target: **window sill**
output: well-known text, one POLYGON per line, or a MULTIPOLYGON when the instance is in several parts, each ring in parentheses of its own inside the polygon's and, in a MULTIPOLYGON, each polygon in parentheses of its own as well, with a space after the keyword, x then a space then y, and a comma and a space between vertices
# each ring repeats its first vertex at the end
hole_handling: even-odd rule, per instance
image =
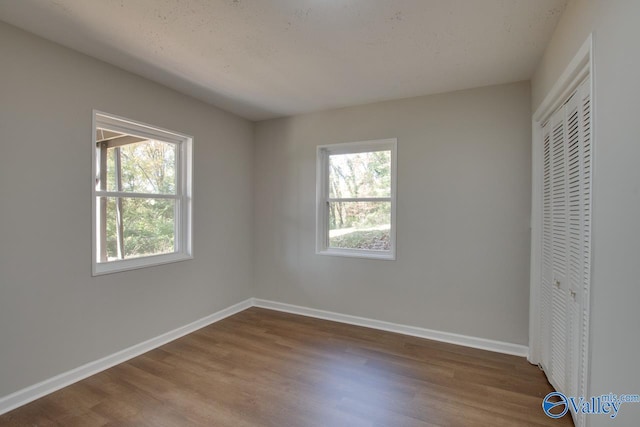
POLYGON ((193 259, 192 255, 180 253, 172 253, 170 254, 166 254, 149 256, 125 260, 115 261, 100 263, 94 262, 93 267, 92 276, 96 276, 125 271, 149 267, 193 259))
POLYGON ((331 248, 324 250, 320 250, 315 253, 318 255, 333 256, 346 257, 392 261, 396 260, 395 252, 391 251, 387 252, 365 251, 361 250, 355 250, 343 249, 331 248))

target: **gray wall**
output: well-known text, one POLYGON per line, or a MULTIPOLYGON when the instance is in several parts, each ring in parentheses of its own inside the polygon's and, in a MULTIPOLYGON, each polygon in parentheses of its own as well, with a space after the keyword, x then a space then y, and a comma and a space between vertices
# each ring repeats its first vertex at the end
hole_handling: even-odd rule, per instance
POLYGON ((251 296, 252 200, 252 178, 253 124, 146 80, 1 23, 0 24, 0 397, 12 392, 186 324, 251 296), (194 181, 194 260, 91 278, 91 124, 93 108, 193 135, 195 160, 194 181))
MULTIPOLYGON (((640 183, 638 122, 640 91, 640 56, 638 52, 640 4, 637 0, 575 0, 570 3, 557 28, 551 43, 532 81, 533 101, 538 105, 591 31, 594 36, 594 85, 595 119, 594 126, 593 249, 594 253, 592 277, 590 394, 595 395, 606 393, 640 393, 640 371, 638 367, 640 314, 638 307, 640 299, 640 183)), ((625 404, 614 421, 603 415, 586 417, 592 426, 610 425, 623 426, 637 426, 640 419, 640 404, 625 404)))
POLYGON ((519 344, 528 344, 530 173, 530 87, 528 81, 432 96, 420 97, 260 122, 256 125, 254 223, 255 236, 254 277, 257 297, 376 319, 519 344), (398 137, 397 261, 385 261, 315 255, 315 149, 318 144, 398 137))

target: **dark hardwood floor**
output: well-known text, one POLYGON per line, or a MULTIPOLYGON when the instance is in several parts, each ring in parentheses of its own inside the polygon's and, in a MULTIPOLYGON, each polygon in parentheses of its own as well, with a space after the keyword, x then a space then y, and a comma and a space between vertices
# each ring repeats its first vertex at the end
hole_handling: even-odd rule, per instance
POLYGON ((552 389, 541 372, 522 358, 257 308, 251 308, 1 416, 0 425, 7 426, 319 426, 551 426, 573 425, 568 415, 559 421, 548 418, 541 409, 542 398, 552 389))

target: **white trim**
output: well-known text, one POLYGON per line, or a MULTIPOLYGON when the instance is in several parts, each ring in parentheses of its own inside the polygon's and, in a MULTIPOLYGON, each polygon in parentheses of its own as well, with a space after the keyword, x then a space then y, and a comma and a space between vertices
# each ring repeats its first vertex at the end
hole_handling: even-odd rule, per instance
POLYGON ((361 141, 316 146, 316 255, 339 256, 383 260, 396 260, 396 226, 397 218, 396 214, 397 196, 397 138, 388 138, 386 139, 361 141), (326 203, 338 200, 347 202, 354 201, 390 202, 391 206, 390 219, 390 251, 378 251, 358 249, 334 248, 329 247, 328 236, 328 221, 326 203), (329 191, 327 187, 329 171, 329 154, 344 154, 381 151, 391 150, 391 168, 390 197, 348 198, 333 199, 329 197, 329 191))
POLYGON ((541 238, 542 222, 542 167, 543 161, 542 144, 538 143, 542 140, 542 131, 541 122, 532 119, 532 171, 531 221, 530 226, 531 239, 530 260, 530 299, 529 322, 529 350, 528 361, 533 364, 539 365, 542 361, 540 345, 540 330, 539 325, 541 313, 539 305, 542 261, 542 242, 541 238))
POLYGON ((0 398, 0 414, 5 413, 69 385, 147 352, 225 318, 245 310, 253 305, 253 299, 250 298, 188 324, 112 354, 63 373, 8 395, 0 398))
POLYGON ((122 198, 134 198, 157 199, 168 199, 179 200, 182 198, 178 195, 167 194, 157 193, 158 194, 150 193, 121 192, 115 191, 108 191, 96 190, 96 197, 109 197, 113 198, 117 197, 122 198))
POLYGON ((194 259, 191 254, 184 254, 177 251, 172 253, 153 255, 149 255, 142 257, 110 261, 106 263, 96 263, 93 267, 93 276, 97 276, 149 267, 194 259))
POLYGON ((261 299, 253 298, 253 306, 284 312, 343 323, 360 326, 427 339, 474 348, 523 357, 528 356, 528 346, 481 338, 411 326, 327 311, 261 299))
POLYGON ((576 88, 591 71, 593 38, 591 33, 587 38, 567 67, 547 94, 542 102, 538 107, 533 115, 533 120, 537 122, 543 123, 576 88))
POLYGON ((105 112, 93 109, 95 119, 102 124, 117 131, 120 130, 124 133, 133 134, 140 137, 152 139, 159 138, 168 142, 180 143, 186 138, 194 139, 192 136, 170 130, 153 125, 105 112), (122 126, 122 122, 126 122, 126 126, 122 126))
POLYGON ((316 148, 326 150, 333 154, 346 154, 366 152, 385 151, 389 149, 389 147, 397 143, 397 138, 388 138, 386 139, 370 140, 350 142, 346 142, 331 144, 321 145, 316 148))
POLYGON ((390 197, 374 197, 352 198, 333 198, 329 197, 326 201, 333 202, 391 202, 394 200, 390 197))
POLYGON ((530 363, 538 365, 541 361, 539 341, 540 304, 539 305, 541 276, 541 244, 542 216, 541 218, 542 200, 542 146, 538 143, 542 138, 542 130, 538 121, 532 118, 532 142, 531 146, 532 162, 532 186, 530 228, 531 237, 530 246, 530 299, 529 322, 529 353, 527 358, 530 363))
POLYGON ((367 259, 382 260, 393 261, 396 259, 394 255, 389 253, 388 251, 364 250, 341 248, 326 248, 328 249, 316 252, 317 255, 328 256, 336 256, 356 258, 367 259))

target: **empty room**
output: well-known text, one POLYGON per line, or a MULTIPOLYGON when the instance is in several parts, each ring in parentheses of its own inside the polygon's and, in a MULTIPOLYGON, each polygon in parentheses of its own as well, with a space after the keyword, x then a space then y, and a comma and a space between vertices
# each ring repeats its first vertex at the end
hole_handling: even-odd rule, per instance
POLYGON ((640 166, 640 107, 640 0, 0 0, 0 426, 610 426, 640 426, 640 166))

